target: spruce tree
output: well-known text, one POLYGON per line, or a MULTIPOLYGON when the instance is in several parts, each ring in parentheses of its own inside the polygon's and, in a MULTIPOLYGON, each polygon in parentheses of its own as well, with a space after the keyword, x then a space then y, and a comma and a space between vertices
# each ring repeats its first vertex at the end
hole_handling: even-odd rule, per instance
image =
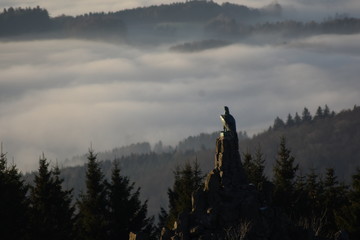
POLYGON ((346 192, 347 187, 343 184, 339 183, 335 174, 335 170, 332 168, 326 168, 326 175, 324 181, 324 187, 323 206, 326 211, 326 223, 324 227, 322 235, 327 237, 331 237, 339 230, 335 218, 336 212, 340 211, 347 203, 346 192))
POLYGON ((71 191, 63 190, 61 185, 63 181, 60 177, 60 171, 58 167, 53 170, 55 171, 49 170, 49 164, 43 154, 39 161, 39 169, 35 176, 34 185, 31 189, 31 193, 30 197, 31 203, 31 210, 32 238, 45 239, 51 238, 52 239, 73 239, 74 236, 73 231, 73 224, 74 222, 73 217, 74 209, 71 203, 72 198, 71 191))
POLYGON ((255 150, 254 161, 255 168, 254 169, 254 181, 256 185, 257 185, 259 189, 261 188, 260 186, 267 181, 267 177, 266 177, 264 172, 265 168, 265 158, 261 148, 259 144, 258 146, 255 150))
POLYGON ((300 225, 304 224, 302 223, 304 215, 306 215, 305 213, 308 209, 307 201, 306 186, 306 176, 305 176, 300 173, 296 178, 294 185, 294 206, 292 214, 292 219, 293 217, 294 222, 296 222, 300 225))
POLYGON ((296 125, 300 125, 302 121, 300 116, 299 116, 297 112, 296 113, 294 119, 295 126, 296 125))
POLYGON ((250 183, 254 184, 252 180, 252 174, 254 166, 253 162, 252 155, 249 151, 249 149, 247 149, 247 150, 243 155, 242 162, 243 160, 243 167, 247 178, 250 183))
MULTIPOLYGON (((309 174, 307 175, 306 182, 306 187, 308 212, 307 210, 304 215, 308 216, 309 222, 314 221, 314 219, 319 219, 316 221, 323 221, 320 219, 322 219, 324 215, 323 200, 322 196, 323 194, 323 185, 321 181, 319 180, 319 176, 316 174, 314 169, 311 169, 309 174)), ((311 224, 314 225, 315 223, 311 224)))
POLYGON ((2 145, 1 143, 0 160, 0 191, 2 194, 0 198, 0 217, 1 221, 0 228, 1 239, 5 240, 22 239, 28 239, 31 237, 28 235, 29 227, 29 202, 27 197, 28 187, 22 179, 22 176, 14 164, 8 168, 7 163, 6 153, 3 153, 2 145))
POLYGON ((192 166, 190 163, 186 163, 182 168, 178 166, 174 172, 175 180, 172 189, 168 188, 169 206, 169 215, 167 221, 167 227, 172 228, 174 223, 177 218, 179 214, 185 211, 190 212, 192 207, 191 202, 191 197, 193 192, 199 188, 202 184, 203 177, 199 165, 196 160, 192 166))
POLYGON ((253 184, 259 190, 261 190, 263 185, 267 180, 266 176, 264 174, 265 165, 265 160, 260 146, 258 146, 255 151, 255 153, 254 157, 248 152, 244 153, 243 156, 243 166, 249 182, 253 184))
POLYGON ((302 122, 307 123, 311 122, 312 118, 311 114, 307 108, 306 107, 303 109, 302 116, 302 122))
POLYGON ((278 130, 281 129, 285 127, 285 123, 284 122, 281 118, 277 117, 276 118, 274 121, 273 128, 274 130, 278 130))
POLYGON ((291 155, 291 151, 286 147, 286 141, 285 137, 281 137, 280 146, 274 168, 273 169, 274 173, 273 182, 275 186, 274 195, 274 203, 276 206, 280 206, 284 207, 287 212, 289 213, 294 202, 294 184, 296 173, 298 169, 298 165, 294 165, 295 158, 291 155))
POLYGON ((103 174, 101 170, 99 162, 97 160, 97 156, 90 147, 87 159, 88 159, 86 170, 86 191, 80 195, 80 198, 77 203, 79 211, 76 225, 78 234, 77 239, 92 240, 102 240, 108 238, 108 233, 109 227, 108 220, 107 195, 106 182, 103 174))
POLYGON ((356 240, 360 239, 360 168, 357 168, 356 173, 352 177, 352 187, 350 191, 348 196, 349 200, 349 205, 345 206, 339 211, 337 211, 336 218, 337 224, 343 229, 349 232, 350 238, 352 240, 356 240))
POLYGON ((109 231, 110 235, 110 239, 127 239, 130 232, 139 233, 144 233, 151 237, 153 232, 153 218, 147 218, 147 200, 142 204, 139 198, 140 188, 134 189, 135 183, 130 183, 129 179, 120 175, 120 169, 115 161, 114 166, 112 171, 111 182, 109 185, 109 220, 110 226, 109 231))
POLYGON ((327 118, 332 116, 334 112, 331 113, 329 108, 328 105, 325 105, 325 107, 323 113, 324 118, 327 118))
POLYGON ((291 114, 289 113, 287 117, 286 125, 287 127, 291 127, 295 125, 295 122, 291 114))
POLYGON ((162 207, 160 209, 160 213, 158 215, 158 223, 156 227, 156 233, 157 239, 159 239, 161 234, 162 228, 166 226, 168 217, 169 216, 167 211, 162 207))
POLYGON ((325 116, 324 112, 321 107, 320 105, 317 109, 314 119, 315 120, 323 119, 325 116))
POLYGON ((298 176, 296 183, 296 198, 294 212, 295 210, 295 219, 297 223, 306 229, 313 231, 315 235, 319 235, 324 226, 325 220, 324 216, 325 212, 322 204, 323 200, 322 197, 323 191, 322 184, 319 180, 319 178, 314 169, 311 169, 309 173, 304 177, 298 176))

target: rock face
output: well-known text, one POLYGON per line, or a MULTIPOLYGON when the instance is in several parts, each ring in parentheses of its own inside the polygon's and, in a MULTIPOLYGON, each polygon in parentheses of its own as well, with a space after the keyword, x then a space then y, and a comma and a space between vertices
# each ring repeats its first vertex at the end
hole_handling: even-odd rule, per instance
POLYGON ((208 174, 203 188, 198 190, 193 193, 192 202, 192 211, 181 213, 175 224, 174 229, 163 232, 161 240, 176 239, 190 240, 195 239, 207 240, 216 239, 226 239, 226 236, 241 234, 246 235, 252 227, 253 222, 260 220, 259 212, 262 205, 257 192, 253 186, 247 184, 247 180, 245 176, 240 157, 237 138, 232 137, 232 135, 223 132, 216 142, 215 168, 208 174))
POLYGON ((215 166, 213 170, 207 174, 204 186, 193 193, 192 200, 192 212, 184 212, 179 215, 173 229, 163 229, 160 240, 227 240, 238 239, 261 240, 278 240, 313 239, 304 236, 310 235, 300 230, 296 229, 281 212, 270 208, 265 203, 264 197, 259 193, 253 185, 248 184, 241 161, 238 146, 238 139, 228 132, 224 131, 220 135, 216 142, 215 166))

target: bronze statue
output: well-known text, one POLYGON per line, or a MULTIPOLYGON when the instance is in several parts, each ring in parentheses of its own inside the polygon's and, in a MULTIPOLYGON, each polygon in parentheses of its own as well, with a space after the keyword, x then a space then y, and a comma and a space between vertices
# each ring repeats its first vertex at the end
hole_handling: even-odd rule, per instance
POLYGON ((234 117, 230 114, 229 109, 226 105, 225 107, 224 105, 225 113, 226 114, 220 115, 221 120, 223 124, 223 129, 224 135, 229 135, 237 138, 236 123, 234 117))

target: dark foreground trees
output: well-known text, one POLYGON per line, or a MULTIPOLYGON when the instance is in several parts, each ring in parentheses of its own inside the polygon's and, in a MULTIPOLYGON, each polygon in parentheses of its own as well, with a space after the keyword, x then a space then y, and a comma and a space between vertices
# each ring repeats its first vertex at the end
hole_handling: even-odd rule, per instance
POLYGON ((360 168, 357 168, 356 173, 352 177, 352 187, 348 194, 349 204, 345 206, 341 209, 335 214, 337 224, 348 231, 351 239, 360 239, 360 168))
POLYGON ((194 161, 192 164, 188 162, 183 166, 178 166, 174 172, 175 181, 174 182, 173 187, 168 189, 169 205, 169 210, 168 215, 163 208, 160 217, 161 218, 166 218, 161 220, 171 229, 175 221, 180 213, 186 211, 191 212, 191 197, 193 192, 202 186, 204 177, 197 161, 194 161))
MULTIPOLYGON (((243 154, 243 167, 250 183, 256 187, 263 198, 265 207, 271 207, 279 216, 287 215, 287 219, 293 223, 293 225, 304 230, 315 239, 322 239, 326 240, 333 239, 342 232, 348 234, 351 240, 358 240, 360 235, 360 168, 353 177, 351 189, 340 181, 337 176, 334 168, 327 168, 325 172, 319 173, 314 169, 307 171, 303 174, 301 169, 291 151, 287 145, 285 137, 281 137, 275 165, 273 167, 273 177, 271 183, 264 174, 265 159, 259 147, 255 150, 255 154, 252 155, 249 151, 243 154), (265 186, 266 190, 264 193, 262 186, 265 186), (267 193, 273 196, 268 197, 267 193)), ((162 208, 159 217, 159 224, 158 231, 165 226, 171 229, 182 212, 187 211, 191 211, 191 193, 197 189, 193 186, 201 187, 201 181, 196 181, 197 176, 201 176, 199 168, 188 163, 183 166, 178 167, 174 172, 174 176, 175 180, 172 188, 168 190, 169 204, 169 212, 162 208)))
POLYGON ((1 195, 0 200, 0 218, 1 222, 0 227, 0 238, 4 240, 21 239, 26 239, 28 234, 29 216, 29 202, 26 195, 28 189, 24 182, 20 173, 14 165, 8 166, 7 158, 6 157, 6 153, 3 153, 2 145, 1 143, 0 162, 0 191, 1 195))
POLYGON ((275 186, 273 199, 274 205, 283 207, 288 214, 292 211, 292 204, 294 201, 294 193, 295 191, 294 186, 296 173, 299 167, 299 166, 295 164, 295 158, 291 155, 291 151, 286 147, 286 141, 285 137, 281 137, 280 141, 280 145, 275 165, 273 169, 274 174, 273 181, 275 186))
POLYGON ((6 156, 1 147, 0 162, 0 190, 1 194, 0 201, 0 239, 22 239, 26 240, 41 239, 80 239, 89 240, 128 239, 130 232, 141 233, 150 240, 154 239, 153 217, 147 217, 147 201, 141 203, 140 198, 140 188, 135 188, 135 184, 130 182, 128 178, 120 175, 120 170, 117 164, 114 164, 111 181, 106 180, 93 150, 89 150, 88 161, 86 172, 86 188, 75 205, 72 195, 72 190, 65 190, 62 186, 63 180, 60 176, 60 171, 58 167, 50 168, 47 160, 43 154, 39 160, 39 169, 34 175, 33 185, 29 186, 25 184, 21 175, 14 165, 8 166, 6 156))
POLYGON ((56 167, 50 171, 49 164, 43 153, 43 155, 39 160, 39 170, 35 175, 34 186, 31 187, 30 198, 31 223, 30 221, 31 231, 30 229, 32 239, 45 239, 50 238, 55 240, 68 239, 74 239, 73 233, 74 213, 74 208, 71 203, 72 199, 71 190, 64 190, 61 185, 63 181, 60 177, 60 170, 56 167))
POLYGON ((77 203, 79 210, 78 218, 76 226, 77 228, 77 235, 78 239, 91 240, 96 240, 107 239, 108 229, 109 224, 108 219, 107 192, 105 178, 101 170, 100 166, 92 149, 89 150, 87 169, 86 170, 86 188, 85 193, 81 194, 80 198, 77 203))
POLYGON ((130 232, 145 234, 151 240, 154 236, 153 218, 147 218, 147 202, 141 203, 139 198, 140 192, 140 188, 134 189, 134 183, 130 183, 129 179, 120 175, 120 169, 115 162, 110 183, 105 178, 101 170, 100 165, 92 149, 89 150, 86 177, 86 191, 81 196, 78 202, 79 211, 76 225, 77 233, 77 239, 92 240, 117 239, 127 239, 130 232))
POLYGON ((154 218, 147 218, 147 200, 143 203, 139 200, 140 188, 135 189, 135 183, 130 183, 129 177, 120 176, 120 169, 115 161, 110 184, 108 184, 109 188, 109 239, 127 239, 129 235, 129 232, 142 233, 147 235, 150 240, 153 236, 153 224, 154 218))

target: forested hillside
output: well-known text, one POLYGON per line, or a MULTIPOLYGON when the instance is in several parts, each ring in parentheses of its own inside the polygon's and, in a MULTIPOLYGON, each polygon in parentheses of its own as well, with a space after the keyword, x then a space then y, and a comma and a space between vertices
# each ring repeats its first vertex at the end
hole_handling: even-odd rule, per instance
POLYGON ((227 3, 220 4, 210 1, 188 1, 186 2, 149 6, 104 13, 87 13, 76 16, 67 16, 65 12, 62 16, 51 17, 47 10, 39 7, 35 8, 9 8, 0 13, 0 40, 18 39, 69 38, 81 38, 108 41, 119 43, 139 44, 144 45, 164 43, 174 44, 173 49, 179 51, 196 51, 223 46, 235 42, 244 42, 255 44, 263 43, 277 44, 301 37, 305 37, 322 34, 354 34, 360 32, 360 20, 346 15, 337 15, 326 19, 320 22, 294 20, 282 17, 282 7, 277 3, 261 8, 256 9, 237 4, 227 3))
POLYGON ((359 147, 360 139, 360 107, 354 106, 354 109, 344 110, 336 114, 331 112, 327 106, 322 108, 318 107, 317 112, 312 115, 306 107, 300 115, 297 113, 288 115, 286 121, 280 118, 276 118, 272 127, 268 130, 249 139, 244 140, 240 142, 240 147, 244 152, 248 150, 253 151, 259 144, 266 158, 267 174, 271 175, 271 169, 274 164, 279 138, 282 136, 287 137, 288 145, 297 161, 300 165, 300 168, 305 175, 311 168, 320 173, 329 167, 335 168, 340 179, 349 180, 353 170, 360 165, 360 151, 359 147))

